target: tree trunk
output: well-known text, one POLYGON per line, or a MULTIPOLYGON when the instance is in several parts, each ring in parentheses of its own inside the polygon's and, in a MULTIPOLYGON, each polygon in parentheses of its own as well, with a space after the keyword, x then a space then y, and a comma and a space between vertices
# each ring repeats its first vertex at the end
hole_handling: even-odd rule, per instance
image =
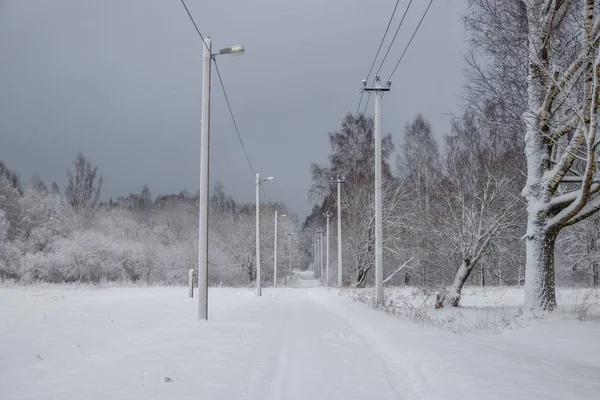
POLYGON ((450 289, 448 296, 450 304, 454 307, 458 307, 460 302, 461 292, 464 285, 473 269, 473 264, 471 264, 471 260, 469 258, 465 258, 462 263, 457 272, 452 286, 450 289))
POLYGON ((526 239, 526 252, 527 256, 526 260, 525 283, 525 306, 527 310, 537 309, 547 311, 553 311, 556 305, 554 262, 554 255, 557 232, 540 229, 532 235, 529 235, 526 239))
POLYGON ((369 266, 365 269, 359 269, 357 272, 357 280, 356 287, 365 287, 367 273, 371 267, 369 266))
POLYGON ((599 277, 600 279, 599 272, 598 264, 596 261, 592 261, 591 267, 592 277, 592 283, 593 287, 598 287, 599 285, 599 277))

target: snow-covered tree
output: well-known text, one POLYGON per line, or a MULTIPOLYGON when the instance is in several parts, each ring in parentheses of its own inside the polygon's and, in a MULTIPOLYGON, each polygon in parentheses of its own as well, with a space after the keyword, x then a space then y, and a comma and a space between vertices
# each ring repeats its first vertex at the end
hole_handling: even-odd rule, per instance
POLYGON ((598 287, 600 283, 600 217, 596 214, 595 216, 564 230, 559 238, 559 256, 563 261, 564 268, 571 277, 571 283, 576 283, 598 287))
POLYGON ((553 310, 556 305, 554 259, 556 239, 562 229, 584 220, 600 210, 600 188, 597 159, 599 141, 597 136, 600 99, 600 2, 593 0, 570 1, 560 0, 525 0, 529 42, 528 47, 527 108, 523 116, 526 124, 525 151, 527 162, 527 181, 522 193, 527 202, 528 223, 525 237, 527 257, 526 272, 526 307, 530 309, 553 310))
MULTIPOLYGON (((556 240, 561 230, 586 219, 600 209, 600 204, 596 157, 598 149, 597 126, 598 111, 600 3, 593 0, 519 0, 502 2, 485 0, 470 0, 465 20, 472 51, 468 60, 468 103, 471 108, 480 110, 481 114, 492 108, 495 118, 488 118, 488 122, 498 122, 497 126, 503 136, 525 148, 524 188, 522 194, 527 203, 526 252, 526 309, 553 310, 556 305, 554 260, 556 240)), ((519 176, 518 158, 515 164, 515 179, 519 176)))
POLYGON ((102 177, 97 174, 98 167, 92 167, 91 162, 84 157, 82 153, 78 153, 76 159, 73 163, 75 172, 67 171, 67 175, 68 183, 65 195, 68 202, 76 212, 80 213, 94 209, 98 205, 100 198, 100 192, 102 184, 102 177))
MULTIPOLYGON (((406 124, 400 153, 397 159, 397 168, 400 181, 408 191, 410 200, 407 205, 408 230, 411 240, 407 243, 412 249, 415 267, 412 271, 412 275, 417 279, 419 284, 424 286, 430 285, 439 280, 439 263, 436 256, 437 245, 434 240, 433 229, 438 223, 440 199, 438 195, 442 168, 439 149, 430 124, 420 113, 412 122, 406 124)), ((405 282, 409 284, 411 274, 407 270, 405 282)))
MULTIPOLYGON (((332 179, 339 176, 345 179, 342 197, 342 225, 344 246, 348 253, 344 264, 346 268, 345 276, 355 275, 357 284, 364 284, 374 260, 374 199, 373 195, 374 169, 374 126, 373 119, 360 115, 356 117, 348 113, 344 118, 340 130, 329 134, 331 150, 328 166, 311 165, 313 184, 308 195, 320 204, 303 225, 324 228, 323 214, 329 211, 335 215, 337 208, 336 187, 331 183, 332 179)), ((389 160, 394 147, 390 135, 385 135, 382 141, 382 172, 384 184, 384 192, 390 192, 388 186, 397 184, 392 175, 389 160)), ((384 209, 387 202, 384 197, 384 209)), ((305 244, 305 249, 311 245, 305 244)))
POLYGON ((12 240, 16 238, 20 235, 20 227, 22 215, 21 216, 20 200, 21 198, 20 187, 15 186, 15 181, 9 176, 0 173, 0 210, 4 211, 6 220, 8 223, 8 227, 6 233, 8 239, 12 240))

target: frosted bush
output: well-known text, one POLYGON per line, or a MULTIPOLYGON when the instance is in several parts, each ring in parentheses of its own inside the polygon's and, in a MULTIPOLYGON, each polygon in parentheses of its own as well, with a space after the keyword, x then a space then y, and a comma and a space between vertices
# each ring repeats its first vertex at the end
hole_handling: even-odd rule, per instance
POLYGON ((0 280, 11 279, 16 279, 20 278, 20 273, 19 269, 20 260, 22 252, 17 243, 11 242, 0 242, 0 280))
POLYGON ((91 231, 75 232, 72 238, 64 238, 54 242, 47 253, 29 253, 22 259, 22 271, 27 280, 41 280, 49 282, 84 282, 97 283, 103 280, 112 281, 125 279, 134 281, 140 279, 143 269, 143 255, 138 247, 130 243, 117 241, 101 233, 91 231))

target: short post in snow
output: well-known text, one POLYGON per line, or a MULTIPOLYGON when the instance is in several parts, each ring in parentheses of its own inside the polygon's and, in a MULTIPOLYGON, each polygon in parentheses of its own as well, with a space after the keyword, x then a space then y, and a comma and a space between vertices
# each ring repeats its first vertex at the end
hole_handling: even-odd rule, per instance
POLYGON ((194 276, 194 269, 189 269, 188 287, 189 297, 192 298, 193 298, 193 292, 194 284, 193 286, 194 276))

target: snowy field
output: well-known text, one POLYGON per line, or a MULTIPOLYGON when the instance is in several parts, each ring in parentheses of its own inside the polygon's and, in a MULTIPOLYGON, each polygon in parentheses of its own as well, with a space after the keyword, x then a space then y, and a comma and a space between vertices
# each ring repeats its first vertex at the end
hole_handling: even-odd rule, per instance
POLYGON ((516 329, 506 329, 499 333, 476 331, 454 333, 378 311, 331 290, 315 287, 317 283, 304 274, 294 288, 266 289, 262 298, 258 298, 248 289, 211 289, 210 294, 210 322, 197 322, 197 299, 186 298, 186 288, 105 288, 33 287, 0 289, 0 399, 294 399, 512 399, 599 399, 600 386, 600 324, 581 321, 563 314, 516 329))

